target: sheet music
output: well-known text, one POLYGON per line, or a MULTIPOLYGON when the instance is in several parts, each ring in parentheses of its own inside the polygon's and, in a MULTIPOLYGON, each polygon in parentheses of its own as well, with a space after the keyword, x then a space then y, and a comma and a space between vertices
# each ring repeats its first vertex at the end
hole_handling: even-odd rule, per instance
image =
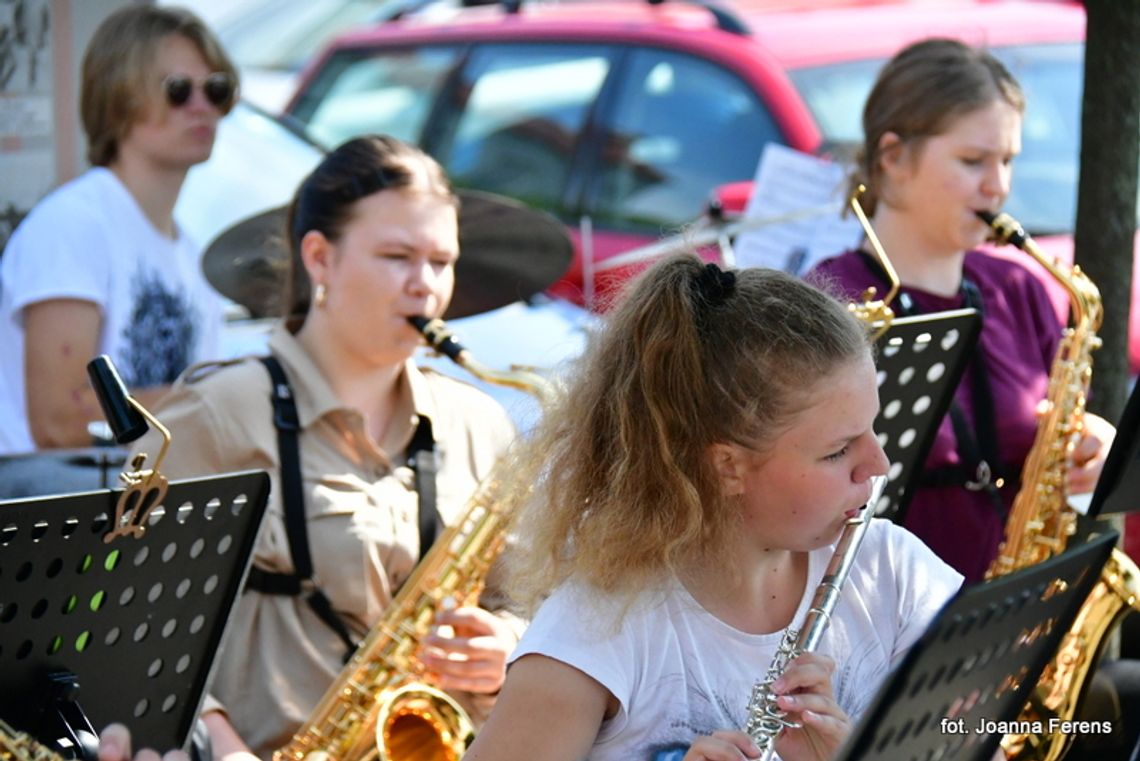
POLYGON ((734 246, 737 266, 770 266, 801 276, 818 261, 858 244, 862 235, 861 226, 852 214, 841 219, 840 212, 846 202, 846 173, 842 166, 776 143, 768 143, 763 150, 754 180, 754 189, 745 213, 746 218, 768 218, 831 205, 835 209, 807 218, 761 227, 738 234, 734 246))

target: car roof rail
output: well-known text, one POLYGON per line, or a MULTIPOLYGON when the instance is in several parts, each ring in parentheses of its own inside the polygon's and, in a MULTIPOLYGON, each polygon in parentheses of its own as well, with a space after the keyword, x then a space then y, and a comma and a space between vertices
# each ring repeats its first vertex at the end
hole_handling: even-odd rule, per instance
MULTIPOLYGON (((431 6, 439 0, 405 0, 403 4, 386 14, 383 20, 399 20, 431 6)), ((501 5, 507 14, 515 14, 519 12, 522 4, 522 0, 460 0, 459 6, 463 8, 493 5, 501 5)))
MULTIPOLYGON (((751 36, 751 30, 737 15, 730 10, 713 3, 702 0, 682 0, 689 3, 704 8, 713 16, 718 28, 723 31, 743 36, 751 36)), ((650 5, 661 5, 667 0, 648 0, 650 5)))
POLYGON ((508 14, 516 14, 520 12, 524 0, 461 0, 460 5, 463 7, 470 7, 492 5, 501 5, 504 11, 508 14))

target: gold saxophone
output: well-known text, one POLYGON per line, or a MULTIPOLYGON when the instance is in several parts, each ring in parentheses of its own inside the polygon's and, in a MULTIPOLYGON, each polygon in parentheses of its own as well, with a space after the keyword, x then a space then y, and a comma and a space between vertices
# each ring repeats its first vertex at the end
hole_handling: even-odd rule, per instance
POLYGON ((61 755, 34 740, 28 735, 17 731, 5 722, 0 719, 0 761, 65 761, 61 755))
MULTIPOLYGON (((1077 265, 1068 271, 1043 254, 1015 220, 1007 214, 995 215, 979 212, 978 216, 991 225, 1000 241, 1014 244, 1037 260, 1069 292, 1074 323, 1064 331, 1051 371, 1044 411, 1039 419, 1034 441, 1021 472, 1022 485, 1014 500, 999 553, 987 572, 987 578, 998 577, 1040 562, 1063 552, 1076 528, 1076 514, 1067 502, 1066 481, 1069 457, 1081 433, 1092 369, 1091 353, 1102 343, 1097 335, 1103 316, 1099 290, 1077 265)), ((1039 722, 1047 730, 1042 734, 1006 734, 1001 744, 1008 758, 1029 761, 1055 761, 1065 754, 1076 733, 1048 729, 1074 718, 1087 686, 1088 677, 1098 661, 1109 634, 1131 607, 1140 607, 1140 570, 1128 556, 1116 549, 1050 664, 1046 667, 1019 719, 1039 722)))
MULTIPOLYGON (((458 761, 474 737, 474 725, 461 707, 442 690, 423 683, 424 669, 415 657, 440 608, 476 604, 487 574, 505 544, 505 527, 515 504, 502 501, 494 471, 477 489, 460 519, 443 532, 400 590, 378 624, 374 626, 314 710, 308 722, 273 757, 275 761, 458 761)), ((425 335, 429 344, 483 380, 524 390, 544 400, 552 398, 554 389, 545 378, 527 370, 495 371, 480 364, 458 343, 442 321, 416 317, 408 320, 425 335)))

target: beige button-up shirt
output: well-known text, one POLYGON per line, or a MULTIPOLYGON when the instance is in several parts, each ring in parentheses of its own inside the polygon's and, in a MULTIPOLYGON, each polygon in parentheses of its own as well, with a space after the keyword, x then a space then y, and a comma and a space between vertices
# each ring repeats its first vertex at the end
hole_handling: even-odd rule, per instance
MULTIPOLYGON (((340 402, 300 344, 281 326, 272 333, 269 346, 282 364, 293 388, 302 432, 299 437, 303 490, 315 580, 358 639, 380 618, 419 558, 418 501, 411 470, 402 461, 420 416, 430 418, 438 450, 437 505, 445 524, 460 517, 470 496, 514 438, 514 429, 500 405, 472 386, 408 362, 402 375, 398 409, 379 448, 367 436, 360 413, 340 402)), ((210 691, 254 752, 265 759, 290 739, 343 668, 344 643, 313 612, 304 598, 245 592, 236 603, 210 691)), ((254 565, 269 572, 293 572, 283 515, 277 437, 273 424, 269 374, 259 360, 247 359, 229 363, 202 365, 188 370, 155 412, 172 433, 172 443, 161 470, 170 479, 263 468, 271 475, 271 492, 266 516, 254 549, 254 565)), ((151 433, 135 445, 136 450, 157 451, 157 442, 151 433)), ((461 700, 471 709, 476 701, 461 700)))

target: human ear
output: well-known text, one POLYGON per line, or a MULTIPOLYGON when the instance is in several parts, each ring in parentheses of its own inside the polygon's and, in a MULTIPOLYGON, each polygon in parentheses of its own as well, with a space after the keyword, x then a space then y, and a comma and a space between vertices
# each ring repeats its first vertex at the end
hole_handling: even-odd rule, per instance
POLYGON ((311 282, 315 284, 327 282, 328 271, 331 264, 333 252, 333 246, 323 233, 317 230, 310 230, 302 237, 300 245, 300 256, 311 282))
POLYGON ((723 494, 727 497, 735 497, 744 493, 744 476, 746 469, 744 454, 738 446, 725 443, 715 443, 710 448, 710 455, 714 469, 719 477, 723 494))
POLYGON ((900 136, 892 131, 886 131, 881 135, 877 145, 878 157, 878 162, 883 172, 889 173, 901 166, 905 151, 905 145, 900 136))

